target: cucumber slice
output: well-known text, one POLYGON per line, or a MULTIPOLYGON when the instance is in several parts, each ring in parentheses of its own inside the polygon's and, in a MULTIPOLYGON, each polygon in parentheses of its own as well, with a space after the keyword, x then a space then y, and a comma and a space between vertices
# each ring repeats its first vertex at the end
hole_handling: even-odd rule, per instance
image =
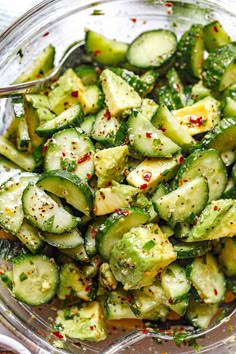
POLYGON ((3 229, 12 233, 17 234, 23 222, 24 216, 21 199, 24 190, 30 181, 36 181, 38 177, 37 175, 25 172, 21 172, 21 173, 11 178, 3 184, 1 185, 0 190, 0 224, 3 229))
POLYGON ((221 113, 224 118, 231 117, 235 117, 236 115, 236 100, 230 97, 225 97, 222 102, 221 105, 221 113))
POLYGON ((232 238, 225 238, 223 241, 223 248, 220 253, 218 259, 220 264, 221 264, 223 271, 227 276, 231 277, 236 276, 236 238, 234 237, 232 238))
POLYGON ((204 41, 205 49, 209 52, 211 52, 220 47, 227 44, 231 41, 229 36, 225 31, 222 26, 220 22, 216 20, 206 25, 203 29, 204 41))
POLYGON ((42 247, 44 243, 41 237, 41 234, 37 228, 31 224, 25 219, 24 219, 22 224, 16 235, 19 240, 34 254, 39 252, 42 247))
POLYGON ((34 225, 43 231, 59 234, 72 230, 78 224, 79 218, 75 217, 66 211, 62 206, 57 204, 54 200, 41 189, 34 184, 28 184, 23 193, 22 198, 23 208, 26 218, 34 225))
POLYGON ((98 80, 99 76, 99 74, 97 68, 93 66, 85 64, 82 64, 73 69, 77 75, 81 78, 82 81, 85 86, 90 85, 96 84, 98 80))
POLYGON ((3 136, 0 136, 0 154, 4 156, 14 163, 16 164, 22 169, 26 171, 31 172, 36 168, 36 163, 31 153, 18 151, 14 144, 7 139, 3 136))
POLYGON ((153 125, 157 128, 162 130, 165 136, 169 138, 180 147, 185 152, 189 151, 194 145, 196 141, 192 137, 189 133, 179 122, 169 110, 166 106, 162 104, 158 108, 156 113, 152 119, 151 121, 153 125))
POLYGON ((61 252, 68 256, 74 260, 80 262, 88 262, 89 260, 88 256, 85 249, 84 244, 77 246, 73 248, 61 248, 60 251, 61 252))
POLYGON ((108 320, 131 319, 133 319, 137 318, 136 316, 133 312, 130 307, 130 298, 129 293, 125 291, 120 287, 118 289, 110 292, 109 293, 105 301, 104 307, 105 311, 105 318, 108 320))
POLYGON ((44 146, 46 151, 45 155, 44 164, 45 170, 55 170, 59 169, 66 170, 73 173, 79 177, 83 179, 89 179, 93 176, 94 172, 94 164, 93 157, 95 148, 92 142, 89 137, 85 135, 83 131, 78 128, 69 128, 56 133, 53 135, 51 140, 44 146))
POLYGON ((85 133, 87 136, 91 137, 91 134, 92 130, 96 117, 97 116, 92 114, 87 116, 86 116, 82 122, 81 121, 80 127, 85 133))
POLYGON ((18 173, 22 170, 17 165, 7 159, 3 157, 1 158, 0 159, 0 184, 2 184, 15 175, 20 174, 18 173))
POLYGON ((58 197, 65 198, 66 202, 71 205, 78 210, 85 214, 89 216, 92 210, 93 204, 93 195, 92 191, 87 183, 83 181, 77 176, 68 171, 62 170, 52 170, 43 173, 39 178, 37 183, 38 187, 43 189, 48 192, 50 192, 58 196, 58 197))
POLYGON ((187 243, 183 241, 184 242, 179 242, 175 244, 174 245, 174 250, 176 251, 177 255, 177 259, 184 259, 193 258, 197 257, 202 256, 207 252, 209 251, 210 247, 209 243, 207 241, 197 242, 189 242, 187 243))
POLYGON ((216 150, 212 149, 206 150, 198 149, 186 158, 178 171, 174 180, 174 187, 182 186, 186 182, 191 180, 197 176, 204 176, 207 180, 209 188, 209 201, 216 200, 220 198, 224 191, 226 186, 227 180, 227 173, 224 164, 220 155, 216 150))
POLYGON ((84 244, 84 241, 79 230, 76 228, 68 232, 59 235, 45 232, 42 232, 41 235, 42 239, 49 244, 55 247, 60 248, 74 248, 76 247, 84 244))
POLYGON ((169 69, 166 76, 167 76, 168 83, 172 94, 173 100, 175 103, 175 109, 178 109, 183 107, 186 103, 186 97, 184 91, 183 85, 181 81, 178 73, 175 68, 171 67, 173 68, 169 69))
POLYGON ((181 149, 181 148, 170 139, 164 135, 162 131, 155 128, 153 124, 149 121, 140 113, 136 114, 131 114, 128 121, 128 130, 129 140, 132 147, 145 156, 154 157, 170 157, 181 149))
POLYGON ((142 209, 138 207, 134 207, 132 208, 120 209, 115 212, 108 217, 103 224, 99 226, 96 236, 96 243, 98 251, 104 260, 108 261, 113 247, 117 242, 123 235, 125 233, 129 231, 132 227, 144 224, 149 221, 149 216, 148 212, 147 212, 142 209))
POLYGON ((208 183, 204 177, 200 176, 190 181, 185 183, 180 187, 173 191, 161 197, 156 201, 154 205, 160 217, 174 225, 178 222, 184 221, 193 215, 199 215, 206 205, 208 201, 209 195, 208 183))
POLYGON ((211 321, 216 314, 218 310, 218 304, 209 304, 201 303, 197 302, 190 298, 190 302, 187 311, 186 316, 193 326, 202 329, 207 329, 209 326, 211 321))
POLYGON ((235 148, 236 136, 236 117, 232 117, 234 118, 225 118, 220 121, 208 134, 206 134, 202 141, 202 145, 207 148, 212 148, 220 152, 221 153, 227 151, 232 150, 235 148))
POLYGON ((219 303, 222 299, 225 293, 226 287, 224 276, 219 266, 215 257, 209 253, 205 255, 200 257, 195 258, 192 264, 188 266, 186 271, 188 276, 201 299, 207 304, 212 304, 219 303))
POLYGON ((70 127, 77 126, 82 122, 83 118, 83 111, 80 104, 75 104, 54 118, 47 121, 43 124, 36 128, 36 132, 40 137, 44 137, 48 138, 50 137, 55 133, 59 131, 70 127))
POLYGON ((189 233, 189 234, 185 240, 185 242, 191 242, 198 241, 211 240, 218 239, 222 237, 231 237, 235 236, 236 230, 235 216, 236 214, 236 201, 232 199, 221 199, 216 201, 212 201, 203 211, 198 219, 196 224, 192 228, 189 233))
POLYGON ((16 257, 20 255, 29 253, 27 248, 19 241, 5 238, 0 238, 0 259, 2 260, 11 261, 16 257))
POLYGON ((159 29, 155 30, 147 31, 142 33, 132 41, 128 48, 126 57, 129 63, 137 67, 142 68, 159 67, 165 64, 171 59, 174 54, 176 50, 177 44, 177 40, 176 36, 172 31, 168 30, 159 29))
POLYGON ((41 305, 47 303, 54 297, 56 293, 59 280, 59 273, 58 268, 54 260, 49 258, 44 255, 23 255, 16 257, 13 261, 13 293, 16 298, 21 301, 27 304, 32 306, 36 306, 41 305))
POLYGON ((85 93, 86 101, 83 106, 83 110, 85 114, 85 115, 90 114, 94 114, 98 112, 103 107, 104 103, 104 96, 103 92, 99 86, 95 84, 91 85, 85 86, 85 93))
POLYGON ((34 60, 32 64, 28 67, 26 69, 15 81, 14 83, 21 83, 29 81, 38 79, 41 77, 45 76, 53 67, 55 53, 55 49, 53 45, 49 44, 34 60))
POLYGON ((223 91, 232 85, 236 83, 236 66, 235 62, 236 56, 236 42, 231 43, 218 48, 209 54, 205 61, 203 65, 202 74, 203 84, 207 87, 213 90, 218 91, 223 91))
POLYGON ((174 304, 178 303, 188 296, 191 286, 190 281, 187 279, 185 269, 177 263, 174 262, 167 266, 161 273, 161 284, 166 296, 167 296, 169 303, 174 304))
POLYGON ((126 53, 128 45, 122 42, 113 40, 110 39, 101 34, 91 30, 87 30, 85 38, 85 47, 86 51, 90 54, 93 60, 101 64, 106 65, 116 65, 126 60, 126 53))
POLYGON ((203 30, 203 26, 199 24, 194 24, 183 34, 178 43, 176 55, 176 68, 180 74, 181 78, 188 82, 195 82, 196 78, 200 78, 202 68, 204 48, 203 30))

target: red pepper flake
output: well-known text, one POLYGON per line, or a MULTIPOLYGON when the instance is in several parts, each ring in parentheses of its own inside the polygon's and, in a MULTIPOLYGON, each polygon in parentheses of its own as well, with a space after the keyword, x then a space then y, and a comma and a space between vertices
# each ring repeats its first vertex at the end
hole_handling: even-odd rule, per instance
POLYGON ((116 209, 115 212, 116 213, 119 215, 128 216, 130 214, 129 210, 123 209, 124 210, 120 209, 116 209))
POLYGON ((97 229, 93 227, 91 231, 92 240, 93 239, 95 239, 97 233, 97 229))
POLYGON ((171 298, 168 299, 169 304, 173 304, 173 299, 171 298))
POLYGON ((146 136, 147 138, 151 138, 152 137, 152 133, 150 132, 146 132, 146 136))
POLYGON ((219 209, 219 208, 216 204, 214 207, 214 211, 220 210, 219 209))
POLYGON ((93 52, 93 56, 95 57, 100 54, 101 54, 101 50, 97 49, 93 52))
POLYGON ((79 94, 79 92, 77 91, 72 91, 71 94, 71 96, 77 98, 79 94))
POLYGON ((141 329, 141 332, 145 334, 148 334, 148 330, 146 329, 141 329))
POLYGON ((48 146, 46 143, 43 147, 42 151, 42 155, 45 156, 46 152, 47 152, 48 146))
POLYGON ((194 220, 193 223, 193 225, 196 225, 197 224, 197 220, 194 220))
POLYGON ((123 141, 122 146, 129 144, 129 138, 130 137, 126 136, 124 142, 123 141))
POLYGON ((46 333, 39 329, 37 331, 38 335, 39 334, 45 337, 46 337, 46 333))
POLYGON ((173 4, 171 3, 167 3, 169 2, 165 3, 165 6, 171 8, 173 7, 173 4))
POLYGON ((131 18, 131 20, 134 24, 135 23, 137 22, 137 18, 131 18))
POLYGON ((77 162, 79 164, 84 162, 90 160, 91 156, 90 157, 90 153, 86 153, 86 154, 79 158, 77 162))
POLYGON ((64 337, 60 332, 56 331, 57 332, 52 332, 53 335, 60 339, 63 339, 64 337))
POLYGON ((99 67, 95 67, 96 72, 99 74, 103 73, 102 72, 102 69, 99 67))
POLYGON ((69 104, 68 100, 67 102, 66 100, 64 103, 64 106, 68 106, 69 104))
POLYGON ((94 330, 94 326, 90 326, 90 330, 94 330))
POLYGON ((173 13, 171 11, 167 11, 167 14, 170 15, 173 13))
POLYGON ((218 293, 217 288, 216 290, 214 287, 214 295, 216 295, 217 297, 218 293))
POLYGON ((184 162, 184 156, 180 156, 179 161, 180 164, 183 164, 184 162))
POLYGON ((88 292, 92 291, 91 290, 91 285, 89 285, 85 287, 85 291, 88 292))
POLYGON ((112 119, 111 118, 111 112, 110 114, 109 110, 106 110, 105 114, 104 112, 104 117, 108 120, 112 119))
POLYGON ((43 94, 43 95, 48 96, 49 94, 49 92, 48 91, 44 91, 43 94))
POLYGON ((200 126, 202 126, 203 122, 203 117, 190 116, 189 121, 193 124, 200 126))
POLYGON ((162 127, 159 129, 163 132, 167 131, 166 130, 166 128, 162 127))
POLYGON ((45 32, 42 37, 45 37, 49 35, 49 32, 45 32))
POLYGON ((214 26, 213 27, 214 32, 217 32, 215 33, 219 32, 219 31, 216 25, 214 26))
POLYGON ((138 187, 142 190, 147 188, 147 184, 146 183, 139 186, 141 187, 138 187))
POLYGON ((151 172, 144 172, 143 175, 143 179, 147 182, 149 182, 151 180, 152 174, 151 172))
POLYGON ((64 152, 62 152, 62 157, 65 157, 66 155, 66 153, 64 152))
POLYGON ((128 296, 128 300, 127 298, 129 304, 132 304, 133 302, 133 297, 130 293, 128 296))
POLYGON ((90 179, 91 179, 92 175, 89 173, 87 173, 87 178, 90 179))
POLYGON ((112 185, 112 182, 110 181, 106 183, 105 186, 108 187, 112 185))
POLYGON ((161 276, 161 272, 158 272, 157 275, 157 277, 160 277, 161 276))

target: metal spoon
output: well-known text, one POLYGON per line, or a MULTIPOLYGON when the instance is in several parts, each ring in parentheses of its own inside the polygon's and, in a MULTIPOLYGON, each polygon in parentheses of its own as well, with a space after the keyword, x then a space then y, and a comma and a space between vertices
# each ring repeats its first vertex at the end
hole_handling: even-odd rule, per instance
POLYGON ((45 89, 50 86, 50 85, 65 69, 78 65, 81 61, 86 62, 90 62, 89 58, 85 54, 83 48, 83 43, 84 42, 80 41, 75 43, 71 46, 68 49, 62 57, 57 67, 47 76, 43 78, 18 84, 12 84, 11 86, 0 88, 0 98, 6 98, 29 93, 35 93, 45 89))
MULTIPOLYGON (((152 337, 160 340, 167 341, 174 341, 177 335, 179 334, 183 336, 184 340, 194 339, 205 336, 222 325, 223 323, 228 322, 231 317, 236 313, 236 304, 234 300, 232 303, 226 304, 222 307, 220 312, 214 322, 206 329, 196 329, 191 326, 181 325, 173 325, 169 328, 161 329, 154 323, 150 324, 149 321, 148 326, 143 329, 138 329, 133 331, 113 342, 99 354, 114 354, 118 353, 122 350, 148 337, 152 337)), ((227 354, 227 352, 224 353, 227 354)))

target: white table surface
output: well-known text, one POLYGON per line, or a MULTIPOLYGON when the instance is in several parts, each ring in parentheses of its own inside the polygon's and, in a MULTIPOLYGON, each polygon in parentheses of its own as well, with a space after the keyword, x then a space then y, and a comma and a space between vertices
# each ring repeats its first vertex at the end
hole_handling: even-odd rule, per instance
MULTIPOLYGON (((41 1, 39 0, 0 0, 0 33, 3 31, 13 22, 25 12, 35 5, 41 1)), ((0 334, 8 335, 13 338, 17 338, 15 336, 0 323, 0 334)))

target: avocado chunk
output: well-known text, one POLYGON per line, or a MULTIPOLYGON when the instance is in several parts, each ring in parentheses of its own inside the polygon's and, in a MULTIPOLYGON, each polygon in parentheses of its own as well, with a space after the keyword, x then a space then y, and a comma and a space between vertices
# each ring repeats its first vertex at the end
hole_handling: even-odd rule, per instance
POLYGON ((95 285, 91 279, 86 278, 86 276, 81 272, 79 268, 76 264, 71 262, 66 264, 62 265, 60 272, 60 284, 57 295, 60 300, 64 300, 69 298, 73 299, 74 298, 79 298, 86 301, 91 301, 95 297, 96 293, 96 289, 95 285))
POLYGON ((108 69, 105 69, 100 76, 102 86, 105 96, 105 101, 111 114, 111 115, 118 116, 124 111, 131 108, 137 108, 141 106, 142 100, 138 93, 123 79, 108 69))
POLYGON ((133 227, 129 232, 125 233, 121 239, 115 244, 111 252, 110 265, 115 278, 123 284, 125 290, 134 289, 138 289, 144 286, 148 286, 152 284, 158 272, 162 271, 167 265, 176 259, 176 253, 172 245, 157 224, 148 223, 150 224, 133 227))
POLYGON ((118 182, 122 182, 124 178, 124 172, 126 168, 129 150, 127 145, 123 145, 125 146, 120 146, 101 150, 96 153, 94 157, 95 173, 98 178, 98 187, 106 187, 106 185, 112 183, 110 182, 114 180, 118 182))
POLYGON ((95 301, 89 303, 85 303, 80 306, 74 306, 57 311, 56 324, 56 329, 60 331, 64 335, 71 338, 77 338, 81 340, 94 341, 100 341, 106 339, 106 330, 105 323, 103 317, 103 313, 102 308, 99 302, 95 301))
POLYGON ((95 215, 102 215, 109 214, 113 212, 118 209, 135 206, 146 207, 150 207, 150 202, 145 195, 141 193, 139 189, 128 185, 118 183, 114 181, 110 187, 105 188, 101 188, 95 192, 94 207, 94 211, 95 215))
POLYGON ((133 319, 137 318, 137 317, 131 309, 130 306, 130 293, 126 291, 120 286, 117 286, 119 287, 115 290, 109 292, 104 303, 105 317, 108 320, 131 319, 133 319))

